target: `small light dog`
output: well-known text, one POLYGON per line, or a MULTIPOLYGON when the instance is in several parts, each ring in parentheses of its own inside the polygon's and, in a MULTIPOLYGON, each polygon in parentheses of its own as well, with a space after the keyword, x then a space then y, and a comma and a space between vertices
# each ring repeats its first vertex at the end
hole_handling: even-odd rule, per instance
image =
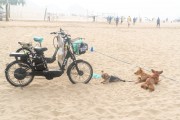
POLYGON ((139 68, 134 74, 138 76, 139 76, 138 79, 138 81, 134 83, 137 83, 135 84, 145 82, 147 78, 151 77, 152 76, 148 74, 143 71, 142 68, 139 68))
POLYGON ((148 78, 146 79, 145 84, 144 82, 141 86, 141 88, 145 89, 149 89, 150 91, 154 91, 155 90, 154 85, 154 84, 158 84, 160 80, 159 79, 160 74, 164 73, 162 72, 164 71, 156 71, 152 69, 153 70, 151 70, 153 74, 148 78))
POLYGON ((105 74, 103 70, 102 73, 101 77, 104 79, 101 83, 105 84, 108 83, 112 82, 116 82, 120 81, 125 82, 125 80, 123 80, 118 77, 110 75, 106 73, 105 74))

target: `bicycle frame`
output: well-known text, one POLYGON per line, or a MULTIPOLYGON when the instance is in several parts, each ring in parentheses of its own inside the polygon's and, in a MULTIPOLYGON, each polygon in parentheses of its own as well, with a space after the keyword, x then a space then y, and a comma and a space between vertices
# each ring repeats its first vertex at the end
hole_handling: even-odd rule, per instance
POLYGON ((65 39, 65 44, 64 45, 68 44, 67 47, 67 52, 62 64, 62 66, 58 60, 58 62, 60 69, 60 70, 64 72, 65 68, 65 67, 67 64, 68 59, 71 58, 75 64, 76 66, 76 70, 77 68, 78 74, 80 72, 76 64, 76 58, 74 54, 71 50, 72 46, 72 43, 70 42, 70 38, 66 38, 68 39, 65 39))
MULTIPOLYGON (((65 67, 67 64, 68 59, 70 58, 72 59, 74 64, 75 64, 77 72, 80 74, 80 72, 76 64, 76 58, 72 50, 71 51, 72 47, 72 43, 70 41, 71 39, 67 37, 68 38, 63 39, 65 40, 64 46, 66 46, 66 50, 67 52, 63 61, 62 63, 62 65, 58 59, 58 61, 59 69, 56 71, 60 70, 62 76, 63 72, 64 74, 65 68, 65 67)), ((59 47, 57 47, 54 53, 52 58, 45 58, 46 62, 44 63, 47 68, 47 70, 43 70, 41 71, 35 70, 35 67, 37 66, 33 66, 32 63, 30 63, 34 70, 34 75, 37 76, 44 76, 44 72, 48 72, 49 71, 47 65, 48 63, 52 63, 53 62, 48 62, 49 59, 54 60, 55 60, 56 54, 57 56, 57 52, 59 49, 59 47)))

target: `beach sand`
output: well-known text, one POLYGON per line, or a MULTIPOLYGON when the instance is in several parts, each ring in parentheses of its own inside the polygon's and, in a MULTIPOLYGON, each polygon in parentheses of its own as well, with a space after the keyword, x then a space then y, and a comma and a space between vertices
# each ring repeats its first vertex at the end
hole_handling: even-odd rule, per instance
MULTIPOLYGON (((115 24, 111 25, 104 23, 68 22, 34 22, 12 21, 10 22, 0 22, 0 53, 1 57, 0 62, 1 67, 0 72, 0 120, 74 120, 156 120, 180 120, 180 38, 180 24, 174 23, 164 23, 160 29, 156 27, 156 23, 139 23, 128 28, 126 23, 115 28, 115 24), (138 68, 137 66, 147 69, 164 70, 163 75, 167 77, 175 79, 175 81, 166 78, 162 76, 160 78, 161 81, 159 85, 155 86, 155 91, 151 92, 141 89, 140 84, 118 82, 104 85, 100 83, 103 79, 92 79, 89 84, 71 84, 65 72, 63 76, 49 81, 42 77, 35 77, 34 81, 28 86, 23 89, 13 87, 7 82, 4 74, 4 70, 7 64, 15 59, 9 57, 9 53, 15 51, 19 48, 18 41, 33 42, 33 36, 37 35, 45 37, 44 38, 43 46, 45 46, 49 49, 45 54, 50 57, 54 51, 54 48, 52 44, 53 35, 48 34, 51 32, 58 31, 60 27, 68 32, 74 38, 79 37, 83 37, 90 47, 93 46, 95 50, 102 53, 120 60, 121 61, 117 61, 97 53, 97 52, 89 52, 76 58, 88 61, 93 67, 94 73, 100 74, 102 70, 110 74, 118 76, 126 80, 131 80, 135 81, 138 78, 133 74, 138 68), (120 62, 124 61, 131 64, 120 62)), ((57 67, 57 63, 56 62, 49 66, 52 68, 57 67)))

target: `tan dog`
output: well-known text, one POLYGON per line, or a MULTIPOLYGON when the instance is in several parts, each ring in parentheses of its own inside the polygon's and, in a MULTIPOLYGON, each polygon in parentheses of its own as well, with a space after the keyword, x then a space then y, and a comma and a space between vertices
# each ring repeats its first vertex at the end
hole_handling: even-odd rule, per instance
POLYGON ((162 75, 163 71, 156 71, 152 69, 153 70, 151 70, 153 74, 152 73, 151 77, 147 78, 146 82, 141 85, 141 88, 145 89, 149 89, 150 91, 154 91, 155 90, 154 85, 154 84, 158 84, 159 82, 159 77, 161 73, 162 75))
POLYGON ((125 82, 125 80, 123 80, 115 76, 110 75, 106 73, 105 74, 103 70, 102 73, 101 77, 104 79, 101 83, 106 84, 107 83, 114 82, 121 81, 125 82))
POLYGON ((138 83, 145 82, 147 78, 151 77, 152 76, 148 74, 143 71, 142 68, 139 68, 134 74, 140 77, 138 77, 138 82, 137 80, 136 85, 138 83))

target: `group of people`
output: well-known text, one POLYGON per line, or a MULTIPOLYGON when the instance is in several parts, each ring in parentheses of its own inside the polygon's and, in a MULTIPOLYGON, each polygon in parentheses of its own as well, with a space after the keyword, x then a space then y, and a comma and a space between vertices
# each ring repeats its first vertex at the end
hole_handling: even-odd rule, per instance
MULTIPOLYGON (((127 23, 129 28, 131 24, 132 21, 134 26, 135 24, 136 23, 138 18, 136 17, 133 18, 133 21, 129 15, 127 18, 127 23)), ((114 18, 114 20, 116 24, 117 27, 120 21, 121 25, 124 21, 126 19, 122 16, 121 18, 117 16, 117 17, 114 18)), ((108 23, 111 24, 111 23, 113 19, 113 17, 111 16, 109 16, 106 18, 108 23)), ((160 27, 160 19, 158 16, 157 23, 157 27, 161 28, 160 27)), ((140 22, 143 20, 140 18, 139 21, 140 22)))
MULTIPOLYGON (((124 21, 126 19, 122 16, 121 18, 117 16, 117 17, 114 18, 114 20, 116 24, 117 27, 120 21, 121 25, 124 21)), ((107 22, 110 24, 111 24, 113 17, 112 16, 108 16, 107 18, 107 22)), ((128 27, 130 27, 131 19, 130 15, 127 19, 128 27)), ((133 25, 135 25, 135 24, 137 20, 138 19, 134 17, 133 20, 133 25)))

